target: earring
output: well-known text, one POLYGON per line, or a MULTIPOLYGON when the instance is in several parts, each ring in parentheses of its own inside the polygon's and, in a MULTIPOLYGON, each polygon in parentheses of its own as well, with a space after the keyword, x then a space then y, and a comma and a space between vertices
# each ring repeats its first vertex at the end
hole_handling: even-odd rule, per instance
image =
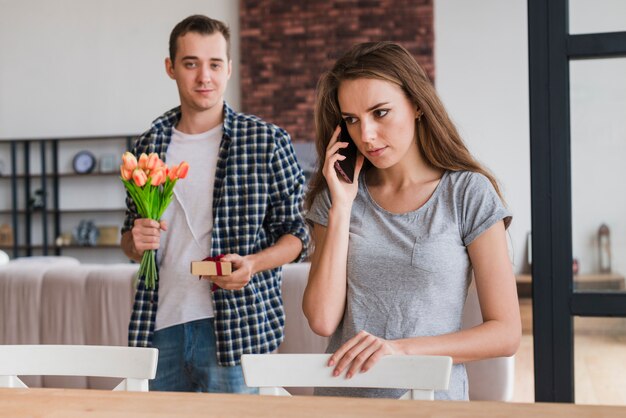
POLYGON ((424 114, 423 111, 419 110, 418 112, 419 112, 417 116, 417 121, 420 122, 421 122, 422 115, 424 114))

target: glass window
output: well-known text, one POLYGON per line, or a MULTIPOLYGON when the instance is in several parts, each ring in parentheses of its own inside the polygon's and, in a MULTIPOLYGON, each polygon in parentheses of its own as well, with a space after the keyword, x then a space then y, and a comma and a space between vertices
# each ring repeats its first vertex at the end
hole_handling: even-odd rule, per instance
POLYGON ((626 1, 620 0, 569 0, 569 30, 570 34, 578 34, 626 31, 626 1))
POLYGON ((572 230, 575 290, 625 291, 626 260, 626 187, 624 183, 624 169, 626 161, 626 81, 626 57, 611 59, 579 60, 570 62, 570 89, 571 149, 572 189, 572 230))
POLYGON ((624 371, 622 365, 626 364, 626 318, 606 318, 574 317, 575 394, 575 403, 580 404, 626 405, 626 392, 624 388, 624 371))

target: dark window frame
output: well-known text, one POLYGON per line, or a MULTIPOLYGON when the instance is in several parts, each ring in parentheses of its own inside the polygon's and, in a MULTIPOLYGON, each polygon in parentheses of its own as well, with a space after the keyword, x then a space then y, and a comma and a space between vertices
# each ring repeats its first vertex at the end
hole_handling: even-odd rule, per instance
POLYGON ((568 0, 528 0, 530 119, 531 171, 531 207, 533 242, 532 266, 535 393, 535 402, 574 402, 573 316, 626 317, 626 294, 605 292, 574 292, 572 274, 572 230, 570 126, 569 61, 576 59, 594 59, 626 56, 626 32, 570 35, 568 27, 568 0))

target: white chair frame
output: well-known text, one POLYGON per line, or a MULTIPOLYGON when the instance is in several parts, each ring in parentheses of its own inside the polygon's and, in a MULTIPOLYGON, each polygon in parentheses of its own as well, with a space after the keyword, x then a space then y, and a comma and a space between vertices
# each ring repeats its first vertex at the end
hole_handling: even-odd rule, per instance
POLYGON ((246 386, 257 387, 262 395, 291 395, 283 387, 348 387, 371 388, 394 388, 410 390, 400 399, 434 400, 434 390, 448 390, 453 358, 445 356, 423 356, 391 355, 385 356, 367 372, 354 375, 350 380, 342 376, 332 377, 333 368, 327 366, 330 354, 252 354, 242 356, 241 361, 246 386))
POLYGON ((0 345, 0 387, 23 388, 27 387, 17 376, 44 375, 67 376, 91 376, 121 378, 125 379, 112 390, 138 391, 148 392, 148 379, 155 379, 158 357, 158 350, 154 348, 148 348, 113 346, 63 345, 0 345))

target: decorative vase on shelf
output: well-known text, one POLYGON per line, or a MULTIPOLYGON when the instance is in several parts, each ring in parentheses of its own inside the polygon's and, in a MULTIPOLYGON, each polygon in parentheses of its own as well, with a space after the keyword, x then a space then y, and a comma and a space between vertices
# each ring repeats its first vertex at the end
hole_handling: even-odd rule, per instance
POLYGON ((611 273, 611 256, 610 235, 610 231, 608 226, 603 223, 598 230, 598 239, 599 261, 599 269, 600 273, 611 273))
POLYGON ((99 235, 99 231, 92 220, 81 220, 78 226, 74 229, 73 234, 74 241, 80 246, 96 246, 99 235))

